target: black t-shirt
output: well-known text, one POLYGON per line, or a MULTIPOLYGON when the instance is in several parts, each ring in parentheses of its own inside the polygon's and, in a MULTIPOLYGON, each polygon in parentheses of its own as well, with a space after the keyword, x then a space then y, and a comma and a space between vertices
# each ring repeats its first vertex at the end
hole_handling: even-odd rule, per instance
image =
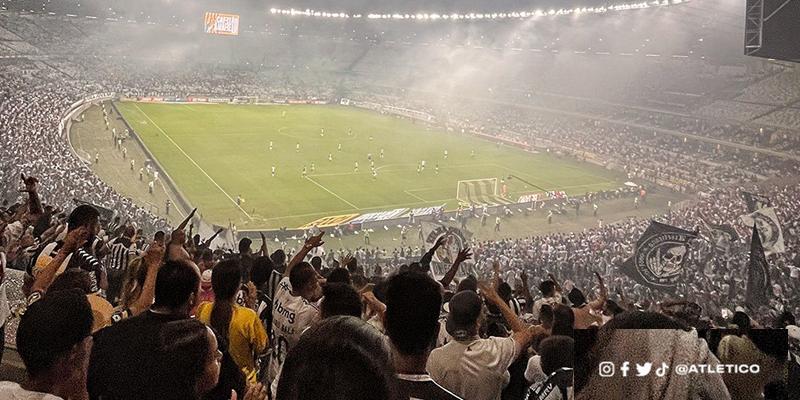
POLYGON ((420 375, 414 375, 398 374, 398 385, 403 399, 407 398, 413 400, 462 400, 461 398, 445 389, 432 380, 430 376, 426 374, 420 375))
POLYGON ((87 384, 90 398, 95 400, 160 399, 178 399, 169 393, 177 391, 168 376, 158 376, 158 359, 159 333, 162 326, 168 322, 183 319, 174 315, 157 314, 149 310, 141 315, 121 321, 96 333, 90 359, 87 384))

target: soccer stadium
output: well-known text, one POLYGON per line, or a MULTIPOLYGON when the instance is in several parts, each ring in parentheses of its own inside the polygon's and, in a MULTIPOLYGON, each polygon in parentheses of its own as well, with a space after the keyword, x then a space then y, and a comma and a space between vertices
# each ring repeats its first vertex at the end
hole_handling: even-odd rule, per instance
POLYGON ((201 399, 205 400, 362 399, 476 400, 575 399, 800 399, 800 115, 800 0, 458 0, 303 0, 283 3, 254 0, 0 0, 0 338, 0 399, 201 399))

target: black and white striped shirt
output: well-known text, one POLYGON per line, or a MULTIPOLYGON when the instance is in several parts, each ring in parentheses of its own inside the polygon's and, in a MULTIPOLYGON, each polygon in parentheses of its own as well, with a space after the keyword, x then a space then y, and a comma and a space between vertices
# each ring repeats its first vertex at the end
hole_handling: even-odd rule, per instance
POLYGON ((129 238, 125 237, 121 237, 114 240, 110 243, 110 248, 111 250, 106 259, 106 264, 109 270, 120 271, 126 271, 129 263, 131 259, 137 257, 138 253, 135 247, 129 238))

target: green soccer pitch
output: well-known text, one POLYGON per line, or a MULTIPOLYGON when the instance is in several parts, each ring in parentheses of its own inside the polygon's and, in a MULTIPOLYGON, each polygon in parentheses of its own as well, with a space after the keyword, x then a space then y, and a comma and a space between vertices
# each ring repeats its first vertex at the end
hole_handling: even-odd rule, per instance
MULTIPOLYGON (((447 209, 456 209, 458 181, 516 176, 546 190, 562 190, 572 194, 616 188, 623 182, 623 177, 600 167, 546 154, 535 154, 505 145, 501 146, 474 136, 427 128, 422 124, 357 108, 334 105, 259 105, 163 104, 120 102, 116 107, 188 199, 199 210, 206 221, 225 226, 231 221, 242 230, 296 228, 322 217, 447 204, 447 209), (378 177, 373 177, 367 156, 372 153, 378 177), (427 161, 424 171, 416 172, 420 160, 427 161), (271 167, 276 167, 276 177, 272 176, 271 167), (301 176, 304 165, 308 176, 301 176), (237 205, 239 195, 244 201, 237 205)), ((542 191, 515 179, 507 180, 509 197, 515 199, 522 194, 542 191)))

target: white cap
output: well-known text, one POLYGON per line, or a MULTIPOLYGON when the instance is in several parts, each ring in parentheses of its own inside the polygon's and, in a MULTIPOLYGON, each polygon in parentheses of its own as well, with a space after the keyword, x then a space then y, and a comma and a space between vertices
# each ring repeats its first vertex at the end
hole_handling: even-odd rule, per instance
POLYGON ((796 325, 789 325, 785 328, 788 330, 788 334, 789 338, 800 341, 800 328, 796 325))

